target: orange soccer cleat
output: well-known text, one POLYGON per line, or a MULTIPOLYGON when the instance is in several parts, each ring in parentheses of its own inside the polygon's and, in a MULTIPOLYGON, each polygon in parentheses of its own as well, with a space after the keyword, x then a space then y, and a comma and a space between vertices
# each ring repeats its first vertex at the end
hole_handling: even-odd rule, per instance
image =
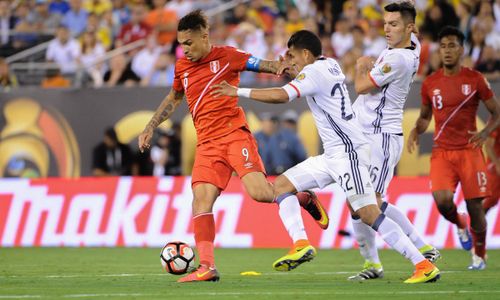
POLYGON ((208 267, 204 265, 200 265, 197 269, 188 275, 185 276, 179 279, 177 282, 182 283, 186 282, 207 281, 219 281, 220 277, 219 274, 216 269, 212 267, 208 267))
POLYGON ((420 262, 416 265, 416 269, 413 275, 408 279, 403 282, 405 283, 420 283, 433 282, 437 281, 440 277, 440 272, 438 268, 426 259, 420 262))
POLYGON ((326 230, 329 225, 329 219, 328 215, 326 211, 319 200, 314 192, 309 190, 302 192, 298 192, 296 195, 299 200, 299 204, 311 215, 321 229, 326 230))

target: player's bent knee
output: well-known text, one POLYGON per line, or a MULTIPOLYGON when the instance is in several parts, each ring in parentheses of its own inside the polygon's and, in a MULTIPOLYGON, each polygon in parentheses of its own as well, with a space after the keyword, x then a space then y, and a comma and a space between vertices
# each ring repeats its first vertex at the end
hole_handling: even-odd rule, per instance
POLYGON ((375 194, 371 194, 364 194, 352 195, 348 197, 348 201, 354 212, 353 216, 354 215, 360 217, 363 223, 367 224, 371 226, 373 223, 381 213, 376 200, 375 194))

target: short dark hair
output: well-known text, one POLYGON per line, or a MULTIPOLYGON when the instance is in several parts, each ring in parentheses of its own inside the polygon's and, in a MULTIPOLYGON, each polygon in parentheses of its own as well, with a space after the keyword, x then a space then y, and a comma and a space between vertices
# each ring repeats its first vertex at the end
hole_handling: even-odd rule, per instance
POLYGON ((416 10, 414 6, 409 2, 408 1, 405 1, 401 2, 396 2, 389 4, 384 7, 385 12, 400 12, 401 15, 407 24, 410 23, 415 23, 416 15, 416 10))
POLYGON ((438 39, 440 40, 445 37, 448 36, 456 36, 461 46, 463 46, 465 37, 463 33, 456 27, 450 26, 446 26, 439 32, 438 39))
POLYGON ((308 49, 316 58, 322 54, 322 47, 320 39, 316 35, 310 31, 306 30, 301 30, 294 33, 289 39, 287 44, 288 48, 292 47, 299 49, 308 49))
POLYGON ((208 20, 204 13, 200 10, 195 10, 180 19, 178 26, 177 31, 194 30, 197 31, 208 28, 208 20))

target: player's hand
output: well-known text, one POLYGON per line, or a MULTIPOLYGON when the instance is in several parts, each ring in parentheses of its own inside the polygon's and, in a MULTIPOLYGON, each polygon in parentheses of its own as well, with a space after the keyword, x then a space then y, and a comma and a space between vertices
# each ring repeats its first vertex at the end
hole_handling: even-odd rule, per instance
POLYGON ((359 58, 358 58, 356 62, 356 68, 358 72, 362 72, 362 73, 366 72, 370 70, 374 67, 375 62, 372 57, 368 56, 363 56, 359 58))
POLYGON ((139 135, 138 140, 138 144, 140 152, 143 153, 145 149, 149 149, 150 147, 150 142, 152 138, 153 134, 153 130, 148 128, 147 128, 139 135))
POLYGON ((231 85, 225 81, 223 81, 219 84, 216 84, 212 86, 211 85, 211 90, 210 94, 213 96, 222 96, 220 95, 233 96, 233 97, 237 96, 237 87, 231 85))
POLYGON ((488 137, 488 133, 483 130, 481 132, 469 131, 467 132, 472 135, 474 135, 469 139, 469 143, 471 143, 475 149, 476 148, 481 147, 487 139, 488 137))
POLYGON ((278 64, 278 68, 276 72, 276 75, 280 76, 285 73, 288 68, 290 68, 290 66, 283 56, 280 55, 277 62, 278 64))
POLYGON ((419 144, 419 136, 417 132, 416 128, 413 128, 410 133, 407 142, 407 150, 410 154, 417 149, 417 147, 419 144))

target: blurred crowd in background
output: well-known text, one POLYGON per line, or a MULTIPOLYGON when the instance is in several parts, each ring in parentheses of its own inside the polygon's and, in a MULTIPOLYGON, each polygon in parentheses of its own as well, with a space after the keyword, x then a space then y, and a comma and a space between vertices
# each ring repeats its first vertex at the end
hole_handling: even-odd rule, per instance
MULTIPOLYGON (((195 9, 201 9, 210 14, 211 43, 231 45, 266 59, 275 59, 286 51, 286 43, 290 35, 298 30, 305 29, 313 31, 321 37, 324 55, 338 59, 349 81, 353 79, 356 59, 362 55, 377 56, 386 46, 383 30, 383 6, 388 0, 334 0, 330 1, 310 0, 244 1, 231 9, 215 12, 222 5, 230 1, 211 0, 0 0, 0 56, 4 58, 45 41, 50 41, 44 57, 47 62, 54 62, 60 68, 49 70, 45 79, 40 83, 44 87, 65 87, 73 85, 74 75, 78 70, 84 70, 87 86, 100 87, 121 85, 130 86, 170 86, 173 79, 175 61, 183 55, 176 41, 176 28, 178 19, 195 9), (142 40, 146 40, 144 45, 105 60, 105 54, 114 49, 142 40)), ((458 26, 465 34, 467 40, 463 64, 483 72, 490 79, 497 79, 500 75, 500 0, 416 0, 415 5, 418 11, 417 22, 422 48, 420 68, 417 77, 421 79, 440 67, 440 62, 437 53, 437 34, 444 25, 458 26)), ((20 84, 4 59, 0 59, 0 84, 4 87, 16 86, 20 84)), ((242 76, 242 83, 266 83, 283 80, 275 76, 244 72, 242 76)))
MULTIPOLYGON (((201 9, 209 15, 211 43, 215 45, 231 45, 265 59, 275 60, 286 52, 286 43, 291 34, 304 28, 320 35, 325 56, 336 58, 342 66, 348 83, 353 81, 356 59, 364 55, 376 57, 386 46, 383 29, 383 6, 391 0, 285 0, 269 1, 265 0, 243 1, 229 9, 222 7, 236 1, 208 0, 0 0, 0 90, 7 90, 25 85, 13 70, 8 57, 40 44, 48 43, 42 57, 36 62, 52 64, 38 84, 45 88, 61 88, 82 85, 74 83, 83 73, 85 87, 138 86, 153 87, 170 86, 173 80, 175 63, 183 54, 176 40, 177 21, 192 10, 201 9)), ((463 65, 480 70, 490 81, 500 78, 500 0, 415 0, 419 36, 422 46, 420 69, 415 79, 420 80, 440 67, 437 36, 441 28, 447 25, 457 26, 465 33, 466 41, 463 65)), ((120 175, 181 175, 181 125, 175 124, 169 131, 157 131, 154 139, 155 145, 144 154, 139 154, 127 145, 120 144, 112 127, 106 130, 102 141, 92 152, 93 176, 120 175)), ((290 110, 278 116, 268 113, 260 115, 260 131, 255 133, 262 159, 269 174, 279 174, 307 157, 302 141, 297 134, 297 113, 290 110)), ((285 79, 273 75, 242 72, 241 85, 275 85, 285 79)))

